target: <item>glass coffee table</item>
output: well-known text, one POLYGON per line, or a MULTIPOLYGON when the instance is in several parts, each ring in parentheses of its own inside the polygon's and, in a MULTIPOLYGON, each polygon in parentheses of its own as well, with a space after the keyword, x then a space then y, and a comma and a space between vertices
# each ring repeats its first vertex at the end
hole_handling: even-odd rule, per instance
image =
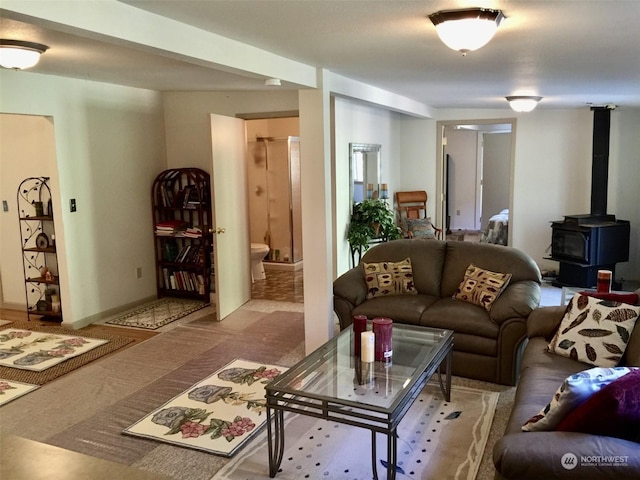
POLYGON ((371 454, 373 478, 378 479, 377 469, 376 434, 386 435, 387 451, 387 480, 395 479, 397 459, 397 427, 402 419, 432 375, 437 372, 440 387, 446 400, 450 402, 451 382, 451 360, 453 344, 453 332, 449 330, 394 324, 393 329, 393 355, 391 364, 381 362, 363 363, 353 355, 353 333, 351 328, 346 329, 274 380, 266 386, 268 447, 269 451, 269 475, 273 478, 277 473, 283 459, 285 438, 284 412, 293 412, 368 429, 372 435, 371 454), (441 371, 442 365, 446 365, 446 374, 441 371))

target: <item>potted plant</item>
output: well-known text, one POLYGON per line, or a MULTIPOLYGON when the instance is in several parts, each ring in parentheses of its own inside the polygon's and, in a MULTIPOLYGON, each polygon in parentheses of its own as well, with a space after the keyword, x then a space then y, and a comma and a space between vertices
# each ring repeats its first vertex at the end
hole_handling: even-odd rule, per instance
POLYGON ((386 241, 401 238, 401 231, 395 224, 394 217, 394 213, 390 210, 385 202, 379 199, 369 199, 354 204, 349 227, 347 234, 347 238, 352 249, 367 249, 371 240, 377 238, 386 241))

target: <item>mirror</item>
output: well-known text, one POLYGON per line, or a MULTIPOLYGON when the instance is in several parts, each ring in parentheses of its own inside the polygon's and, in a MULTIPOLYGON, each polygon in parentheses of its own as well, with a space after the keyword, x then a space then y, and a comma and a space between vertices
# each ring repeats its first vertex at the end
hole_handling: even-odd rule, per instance
POLYGON ((381 145, 377 144, 350 143, 350 193, 351 205, 362 201, 366 199, 379 198, 380 178, 380 155, 381 145))

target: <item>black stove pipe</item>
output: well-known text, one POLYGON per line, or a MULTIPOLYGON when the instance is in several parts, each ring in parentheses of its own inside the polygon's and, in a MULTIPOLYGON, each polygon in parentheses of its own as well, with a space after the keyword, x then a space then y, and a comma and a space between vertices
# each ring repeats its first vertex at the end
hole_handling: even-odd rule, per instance
POLYGON ((592 159, 591 211, 591 215, 598 216, 607 215, 608 174, 609 160, 610 134, 610 123, 611 109, 608 107, 591 107, 594 113, 592 159))

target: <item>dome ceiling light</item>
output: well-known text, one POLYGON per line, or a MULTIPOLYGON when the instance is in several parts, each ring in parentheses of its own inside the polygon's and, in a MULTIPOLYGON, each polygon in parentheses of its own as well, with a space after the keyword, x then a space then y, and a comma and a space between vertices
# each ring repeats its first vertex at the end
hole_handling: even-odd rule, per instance
POLYGON ((7 68, 20 70, 32 67, 38 63, 40 55, 46 51, 49 47, 45 45, 37 43, 25 41, 4 39, 0 39, 0 66, 7 68))
POLYGON ((440 11, 427 16, 435 26, 440 38, 449 48, 461 52, 464 57, 468 52, 476 50, 487 44, 493 37, 502 20, 506 18, 500 10, 480 8, 471 8, 467 9, 440 11))
POLYGON ((530 112, 536 107, 538 103, 543 97, 539 96, 507 96, 506 99, 509 103, 512 109, 517 112, 530 112))

